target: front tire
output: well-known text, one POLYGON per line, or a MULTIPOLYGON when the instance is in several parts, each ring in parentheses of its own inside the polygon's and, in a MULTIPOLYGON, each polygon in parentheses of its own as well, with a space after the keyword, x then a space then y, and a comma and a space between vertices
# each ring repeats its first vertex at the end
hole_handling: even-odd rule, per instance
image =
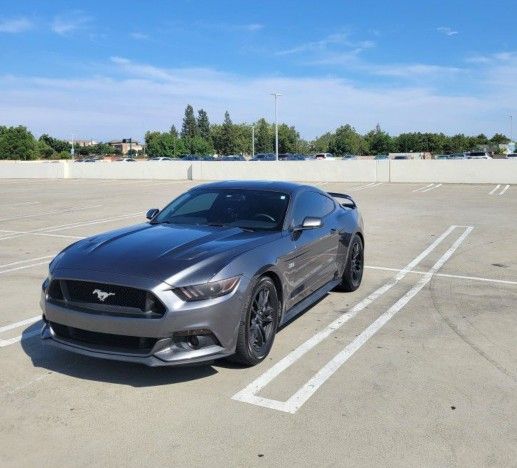
POLYGON ((232 360, 246 366, 253 366, 263 361, 270 351, 274 341, 280 313, 280 303, 275 285, 269 277, 265 276, 260 278, 254 286, 245 310, 243 312, 238 334, 236 353, 232 356, 232 360))
POLYGON ((364 248, 362 240, 358 235, 354 235, 351 242, 350 251, 340 285, 338 286, 338 290, 345 292, 351 292, 357 290, 361 284, 364 267, 364 248))

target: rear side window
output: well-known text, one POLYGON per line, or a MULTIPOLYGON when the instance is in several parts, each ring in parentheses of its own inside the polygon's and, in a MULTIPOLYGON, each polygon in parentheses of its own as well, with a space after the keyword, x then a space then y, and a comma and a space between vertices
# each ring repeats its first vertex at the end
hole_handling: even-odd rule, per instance
POLYGON ((306 217, 324 217, 331 213, 334 210, 335 206, 334 202, 329 198, 316 192, 310 191, 305 191, 296 198, 293 210, 293 220, 295 226, 301 225, 306 217))

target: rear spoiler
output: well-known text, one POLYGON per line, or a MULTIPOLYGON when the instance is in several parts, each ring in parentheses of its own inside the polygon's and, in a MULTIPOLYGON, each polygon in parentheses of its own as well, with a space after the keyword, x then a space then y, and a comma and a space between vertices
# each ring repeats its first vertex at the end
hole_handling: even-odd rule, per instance
POLYGON ((350 208, 355 209, 357 206, 355 202, 351 196, 346 194, 339 193, 333 192, 328 192, 328 196, 329 195, 335 199, 340 205, 346 208, 350 208))

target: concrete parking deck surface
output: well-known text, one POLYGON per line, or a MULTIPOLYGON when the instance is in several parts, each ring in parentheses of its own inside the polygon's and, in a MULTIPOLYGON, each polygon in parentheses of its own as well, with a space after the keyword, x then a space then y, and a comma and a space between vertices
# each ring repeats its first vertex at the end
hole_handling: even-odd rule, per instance
POLYGON ((145 465, 230 466, 515 466, 517 450, 517 186, 424 184, 322 184, 323 189, 348 192, 356 198, 366 223, 366 269, 362 288, 351 294, 333 292, 278 333, 271 355, 258 367, 242 369, 223 362, 192 368, 149 368, 83 357, 40 345, 39 292, 51 257, 72 241, 103 231, 142 221, 147 208, 162 206, 194 183, 181 181, 1 180, 0 189, 0 466, 141 466, 145 465))

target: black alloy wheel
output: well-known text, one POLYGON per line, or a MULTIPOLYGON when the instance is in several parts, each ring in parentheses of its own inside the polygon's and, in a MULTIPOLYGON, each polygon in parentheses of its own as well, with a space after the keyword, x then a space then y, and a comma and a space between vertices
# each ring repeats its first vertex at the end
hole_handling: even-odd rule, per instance
POLYGON ((350 251, 345 270, 342 277, 342 281, 338 287, 339 290, 347 292, 355 291, 361 285, 364 269, 364 249, 362 241, 359 236, 355 235, 351 242, 350 251))
POLYGON ((240 325, 236 353, 233 357, 234 360, 243 364, 250 366, 254 365, 262 361, 269 353, 272 347, 277 328, 280 311, 280 303, 275 285, 269 277, 266 276, 259 279, 253 289, 247 309, 243 315, 243 319, 240 325))

